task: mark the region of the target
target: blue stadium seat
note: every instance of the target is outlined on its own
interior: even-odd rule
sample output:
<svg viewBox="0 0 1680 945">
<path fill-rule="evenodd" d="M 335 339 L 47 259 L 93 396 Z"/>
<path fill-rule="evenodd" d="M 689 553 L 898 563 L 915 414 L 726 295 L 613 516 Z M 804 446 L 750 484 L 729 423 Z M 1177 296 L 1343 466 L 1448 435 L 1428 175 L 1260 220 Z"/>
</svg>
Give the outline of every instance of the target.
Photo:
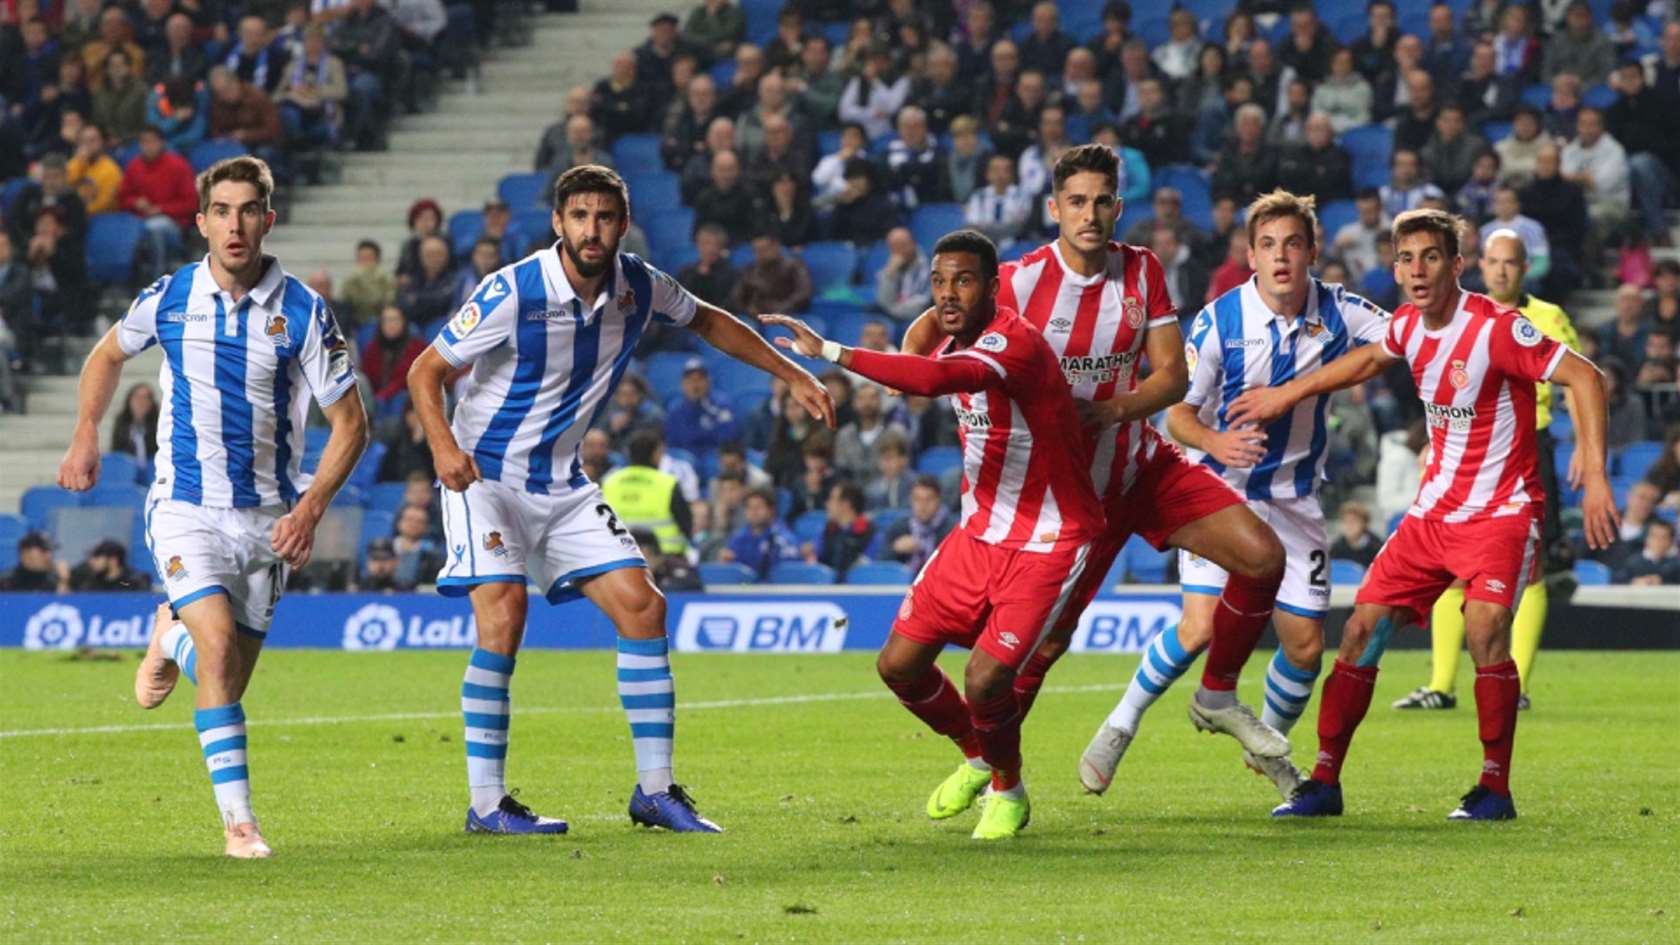
<svg viewBox="0 0 1680 945">
<path fill-rule="evenodd" d="M 769 574 L 768 583 L 776 585 L 829 585 L 835 583 L 835 571 L 828 566 L 818 563 L 782 563 L 772 567 Z"/>
<path fill-rule="evenodd" d="M 54 509 L 79 507 L 82 503 L 82 496 L 54 486 L 37 486 L 26 490 L 20 498 L 20 513 L 30 530 L 43 530 L 48 527 L 51 513 Z"/>
<path fill-rule="evenodd" d="M 514 210 L 537 208 L 548 210 L 550 202 L 547 192 L 548 175 L 542 172 L 511 173 L 502 177 L 497 186 L 498 196 Z"/>
<path fill-rule="evenodd" d="M 824 35 L 829 41 L 831 50 L 837 51 L 845 46 L 851 27 L 851 22 L 845 20 L 817 23 L 806 23 L 807 29 Z M 838 149 L 828 149 L 823 152 L 825 154 Z"/>
<path fill-rule="evenodd" d="M 817 153 L 820 157 L 839 151 L 842 143 L 841 131 L 837 129 L 820 131 L 817 136 Z"/>
<path fill-rule="evenodd" d="M 711 370 L 714 389 L 734 396 L 753 395 L 761 400 L 767 397 L 771 389 L 770 376 L 764 371 L 731 358 L 726 358 Z"/>
<path fill-rule="evenodd" d="M 653 214 L 682 206 L 679 175 L 667 172 L 637 174 L 626 181 L 630 191 L 633 212 L 644 218 Z"/>
<path fill-rule="evenodd" d="M 675 277 L 685 268 L 698 262 L 700 256 L 698 248 L 692 244 L 685 244 L 655 255 L 655 263 L 660 269 Z"/>
<path fill-rule="evenodd" d="M 864 326 L 871 321 L 877 320 L 891 322 L 889 317 L 879 314 L 871 314 L 858 311 L 853 310 L 841 315 L 830 316 L 829 321 L 830 332 L 828 337 L 844 345 L 855 346 L 859 340 Z"/>
<path fill-rule="evenodd" d="M 842 299 L 814 299 L 807 310 L 807 314 L 823 317 L 832 329 L 838 319 L 843 318 L 858 312 L 858 306 L 856 302 Z"/>
<path fill-rule="evenodd" d="M 698 571 L 702 581 L 706 586 L 719 585 L 750 584 L 756 582 L 757 576 L 751 568 L 737 562 L 708 562 L 699 564 Z"/>
<path fill-rule="evenodd" d="M 1184 216 L 1205 230 L 1212 229 L 1212 206 L 1211 189 L 1208 179 L 1202 170 L 1188 165 L 1170 165 L 1151 175 L 1151 186 L 1156 189 L 1169 186 L 1178 190 L 1182 194 Z"/>
<path fill-rule="evenodd" d="M 230 139 L 213 139 L 203 141 L 191 148 L 187 156 L 195 173 L 200 173 L 218 161 L 247 154 L 248 152 L 244 145 Z"/>
<path fill-rule="evenodd" d="M 1362 12 L 1344 12 L 1329 21 L 1332 34 L 1341 45 L 1350 45 L 1365 33 L 1368 28 L 1368 19 L 1366 14 Z"/>
<path fill-rule="evenodd" d="M 1662 456 L 1663 444 L 1659 441 L 1641 441 L 1628 444 L 1614 455 L 1615 469 L 1617 475 L 1630 478 L 1642 478 L 1654 463 Z"/>
<path fill-rule="evenodd" d="M 1139 536 L 1134 536 L 1127 541 L 1123 549 L 1128 574 L 1135 583 L 1157 584 L 1165 581 L 1168 563 L 1166 553 L 1159 551 Z"/>
<path fill-rule="evenodd" d="M 1151 49 L 1166 43 L 1170 37 L 1170 26 L 1168 16 L 1145 16 L 1134 20 L 1133 27 L 1134 34 L 1144 40 Z"/>
<path fill-rule="evenodd" d="M 1616 102 L 1618 96 L 1617 92 L 1606 84 L 1600 83 L 1586 89 L 1582 94 L 1582 105 L 1602 110 L 1607 109 Z"/>
<path fill-rule="evenodd" d="M 720 94 L 727 92 L 731 88 L 736 71 L 736 64 L 733 59 L 722 59 L 710 66 L 708 72 Z"/>
<path fill-rule="evenodd" d="M 734 391 L 731 396 L 731 404 L 738 421 L 755 413 L 769 399 L 770 391 L 767 387 L 761 390 L 744 390 Z"/>
<path fill-rule="evenodd" d="M 811 510 L 801 513 L 792 524 L 792 529 L 796 537 L 802 542 L 815 542 L 821 535 L 827 524 L 827 515 L 825 511 L 819 510 Z"/>
<path fill-rule="evenodd" d="M 30 178 L 20 176 L 0 183 L 0 214 L 9 213 L 13 203 L 30 183 Z"/>
<path fill-rule="evenodd" d="M 662 172 L 665 168 L 660 152 L 660 137 L 656 134 L 626 134 L 614 141 L 611 149 L 613 158 L 619 172 L 627 177 Z"/>
<path fill-rule="evenodd" d="M 321 426 L 312 426 L 305 429 L 305 452 L 319 454 L 325 447 L 331 432 L 330 428 Z"/>
<path fill-rule="evenodd" d="M 872 562 L 855 564 L 846 574 L 846 583 L 857 585 L 907 585 L 914 576 L 908 566 L 897 562 Z"/>
<path fill-rule="evenodd" d="M 1340 142 L 1352 158 L 1355 188 L 1378 187 L 1387 182 L 1391 154 L 1393 146 L 1393 131 L 1382 124 L 1366 124 L 1349 129 L 1341 135 Z"/>
<path fill-rule="evenodd" d="M 641 373 L 654 392 L 655 402 L 663 403 L 664 399 L 675 394 L 679 391 L 683 367 L 693 355 L 682 352 L 656 352 L 647 358 Z"/>
<path fill-rule="evenodd" d="M 1349 200 L 1331 201 L 1317 211 L 1327 239 L 1332 240 L 1341 227 L 1356 220 L 1358 215 L 1356 202 Z"/>
<path fill-rule="evenodd" d="M 953 203 L 939 203 L 920 206 L 911 214 L 909 228 L 918 245 L 926 252 L 930 251 L 939 238 L 964 226 L 963 206 Z"/>
<path fill-rule="evenodd" d="M 1356 586 L 1362 581 L 1366 568 L 1357 561 L 1346 559 L 1330 559 L 1330 577 L 1332 585 L 1343 585 Z"/>
<path fill-rule="evenodd" d="M 357 547 L 364 552 L 369 542 L 376 538 L 389 538 L 393 536 L 395 524 L 395 511 L 369 508 L 362 512 L 360 535 Z"/>
<path fill-rule="evenodd" d="M 1128 203 L 1123 207 L 1121 215 L 1116 223 L 1115 232 L 1117 239 L 1123 239 L 1128 232 L 1139 223 L 1153 219 L 1153 213 L 1152 206 L 1147 202 Z M 1030 246 L 1031 241 L 1021 241 Z"/>
<path fill-rule="evenodd" d="M 1422 37 L 1429 37 L 1428 16 L 1427 7 L 1412 7 L 1408 8 L 1402 5 L 1396 21 L 1400 33 Z M 1456 15 L 1462 19 L 1461 13 Z"/>
<path fill-rule="evenodd" d="M 154 584 L 157 580 L 155 562 L 152 557 L 147 539 L 145 518 L 143 514 L 135 516 L 131 528 L 131 533 L 127 543 L 129 567 L 145 576 Z"/>
<path fill-rule="evenodd" d="M 1611 569 L 1604 563 L 1588 559 L 1576 561 L 1573 567 L 1573 573 L 1581 586 L 1608 585 L 1612 583 Z"/>
<path fill-rule="evenodd" d="M 779 519 L 785 521 L 792 508 L 792 494 L 788 489 L 779 487 L 775 491 L 776 499 L 776 514 Z M 762 458 L 758 464 L 762 469 Z"/>
<path fill-rule="evenodd" d="M 402 506 L 406 482 L 382 482 L 363 489 L 367 508 L 371 511 L 384 511 L 394 513 Z"/>
<path fill-rule="evenodd" d="M 143 518 L 135 507 L 90 505 L 78 507 L 65 507 L 57 509 L 50 515 L 48 529 L 57 559 L 73 565 L 83 561 L 92 547 L 105 540 L 117 540 L 126 546 L 132 539 L 135 519 Z"/>
<path fill-rule="evenodd" d="M 135 259 L 144 231 L 144 225 L 139 218 L 125 213 L 108 213 L 92 216 L 88 224 L 85 247 L 85 260 L 89 277 L 98 283 L 114 286 L 126 286 L 133 281 Z"/>
<path fill-rule="evenodd" d="M 1574 442 L 1556 442 L 1554 449 L 1554 463 L 1555 471 L 1560 479 L 1565 479 L 1575 446 Z"/>
<path fill-rule="evenodd" d="M 778 16 L 782 5 L 782 0 L 743 0 L 741 7 L 745 17 L 745 36 L 747 41 L 762 46 L 768 45 L 776 36 Z"/>
<path fill-rule="evenodd" d="M 1036 248 L 1036 244 L 1030 240 L 1016 240 L 999 250 L 999 262 L 1008 262 L 1018 260 Z"/>
<path fill-rule="evenodd" d="M 365 507 L 366 497 L 361 487 L 350 483 L 345 483 L 334 496 L 330 503 L 330 507 L 341 508 L 354 508 L 359 510 Z M 318 466 L 318 457 L 316 462 Z"/>
<path fill-rule="evenodd" d="M 873 287 L 878 272 L 885 267 L 890 254 L 885 241 L 880 241 L 865 247 L 857 247 L 858 261 L 855 283 L 864 286 Z"/>
<path fill-rule="evenodd" d="M 1551 102 L 1551 87 L 1546 84 L 1534 84 L 1524 88 L 1520 94 L 1521 102 L 1543 111 L 1548 108 Z"/>
<path fill-rule="evenodd" d="M 1391 516 L 1387 524 L 1387 529 L 1385 534 L 1390 535 L 1396 532 L 1401 523 L 1406 516 L 1407 512 L 1403 510 Z"/>
<path fill-rule="evenodd" d="M 691 244 L 694 227 L 694 211 L 687 207 L 679 207 L 664 212 L 645 223 L 644 228 L 651 247 L 656 254 L 674 249 L 680 246 Z"/>
<path fill-rule="evenodd" d="M 1202 20 L 1222 20 L 1228 17 L 1236 8 L 1237 0 L 1182 0 L 1178 5 L 1194 13 Z M 1211 34 L 1217 36 L 1218 32 Z M 1211 35 L 1204 33 L 1205 36 Z"/>
<path fill-rule="evenodd" d="M 145 489 L 130 482 L 100 482 L 89 492 L 84 500 L 84 504 L 91 506 L 116 507 L 140 510 L 144 508 L 146 493 Z"/>
<path fill-rule="evenodd" d="M 1111 589 L 1118 585 L 1128 584 L 1126 569 L 1127 563 L 1124 553 L 1116 556 L 1098 589 Z"/>
<path fill-rule="evenodd" d="M 0 514 L 0 572 L 8 571 L 16 567 L 17 557 L 17 544 L 27 530 L 24 521 L 16 515 Z"/>
<path fill-rule="evenodd" d="M 1495 121 L 1491 120 L 1483 123 L 1481 127 L 1482 134 L 1489 144 L 1495 144 L 1509 137 L 1513 130 L 1513 123 L 1509 121 Z"/>
<path fill-rule="evenodd" d="M 464 257 L 470 254 L 473 244 L 484 230 L 483 212 L 479 210 L 462 210 L 451 215 L 447 224 L 447 234 L 455 257 Z"/>
<path fill-rule="evenodd" d="M 755 259 L 751 242 L 744 241 L 732 247 L 729 258 L 732 266 L 740 270 L 753 263 Z"/>
<path fill-rule="evenodd" d="M 959 447 L 947 446 L 937 446 L 926 449 L 917 459 L 915 466 L 918 472 L 938 476 L 949 470 L 962 468 L 962 451 Z"/>
<path fill-rule="evenodd" d="M 375 440 L 369 444 L 351 473 L 347 483 L 363 488 L 370 487 L 375 484 L 379 468 L 388 449 L 385 443 Z"/>
<path fill-rule="evenodd" d="M 1566 410 L 1554 408 L 1551 424 L 1549 428 L 1555 440 L 1562 442 L 1572 442 L 1575 436 L 1572 418 Z"/>
<path fill-rule="evenodd" d="M 140 484 L 141 466 L 131 453 L 107 452 L 101 456 L 101 463 L 99 485 L 112 484 Z"/>
<path fill-rule="evenodd" d="M 527 241 L 534 242 L 540 239 L 547 243 L 553 242 L 552 210 L 542 207 L 528 207 L 514 211 L 510 229 L 516 230 L 523 235 Z"/>
<path fill-rule="evenodd" d="M 857 264 L 856 253 L 850 244 L 838 241 L 820 241 L 807 244 L 800 253 L 810 272 L 814 292 L 819 295 L 830 290 L 845 289 Z"/>
</svg>

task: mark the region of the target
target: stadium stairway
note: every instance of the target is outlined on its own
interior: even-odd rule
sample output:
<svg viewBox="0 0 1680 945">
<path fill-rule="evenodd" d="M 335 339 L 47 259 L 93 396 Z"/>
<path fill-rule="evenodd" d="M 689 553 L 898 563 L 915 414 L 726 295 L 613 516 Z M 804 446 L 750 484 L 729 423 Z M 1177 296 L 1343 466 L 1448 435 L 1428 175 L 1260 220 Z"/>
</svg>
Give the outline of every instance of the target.
<svg viewBox="0 0 1680 945">
<path fill-rule="evenodd" d="M 443 206 L 446 216 L 462 209 L 479 209 L 505 174 L 528 171 L 543 130 L 560 117 L 567 88 L 580 83 L 591 86 L 608 71 L 611 55 L 644 42 L 651 16 L 673 5 L 667 0 L 583 0 L 576 14 L 541 13 L 532 17 L 529 45 L 495 49 L 483 64 L 476 94 L 462 82 L 444 81 L 436 111 L 398 118 L 392 126 L 388 151 L 344 154 L 341 180 L 333 185 L 297 189 L 288 224 L 277 227 L 268 244 L 290 272 L 301 278 L 323 268 L 337 281 L 351 272 L 356 242 L 368 237 L 382 244 L 386 268 L 394 267 L 400 246 L 407 237 L 406 214 L 413 200 L 430 196 Z"/>
</svg>

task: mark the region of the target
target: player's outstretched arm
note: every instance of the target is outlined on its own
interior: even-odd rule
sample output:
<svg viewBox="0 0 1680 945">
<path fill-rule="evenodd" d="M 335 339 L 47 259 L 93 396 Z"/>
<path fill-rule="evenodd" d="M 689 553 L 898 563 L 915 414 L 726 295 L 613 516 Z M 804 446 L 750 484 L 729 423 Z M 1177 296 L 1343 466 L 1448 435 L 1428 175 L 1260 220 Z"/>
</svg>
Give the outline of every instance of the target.
<svg viewBox="0 0 1680 945">
<path fill-rule="evenodd" d="M 78 391 L 78 414 L 70 445 L 60 465 L 57 480 L 61 487 L 74 491 L 84 491 L 93 487 L 98 479 L 100 468 L 99 427 L 114 395 L 124 364 L 129 358 L 117 341 L 118 326 L 113 326 L 100 340 L 85 360 L 80 377 Z"/>
<path fill-rule="evenodd" d="M 1265 433 L 1261 430 L 1253 428 L 1218 430 L 1209 427 L 1201 421 L 1196 407 L 1180 402 L 1167 409 L 1167 430 L 1175 440 L 1193 449 L 1200 450 L 1229 468 L 1250 468 L 1265 456 Z"/>
<path fill-rule="evenodd" d="M 322 408 L 331 430 L 312 482 L 291 512 L 276 522 L 271 539 L 272 548 L 294 569 L 303 567 L 309 560 L 316 528 L 331 502 L 346 481 L 365 451 L 370 439 L 368 419 L 360 396 L 353 390 Z"/>
<path fill-rule="evenodd" d="M 821 357 L 886 386 L 912 395 L 930 397 L 962 392 L 977 392 L 1001 386 L 1004 378 L 1001 369 L 974 357 L 949 358 L 940 360 L 909 354 L 889 354 L 847 347 L 823 338 L 802 321 L 783 315 L 768 314 L 758 316 L 764 324 L 785 328 L 794 334 L 792 338 L 778 337 L 774 343 L 807 357 Z"/>
<path fill-rule="evenodd" d="M 453 368 L 435 347 L 427 347 L 411 367 L 408 376 L 408 386 L 413 406 L 424 430 L 434 461 L 434 469 L 443 486 L 454 492 L 464 492 L 471 483 L 483 477 L 472 457 L 461 450 L 449 426 L 445 415 L 443 381 Z"/>
<path fill-rule="evenodd" d="M 930 356 L 946 336 L 939 324 L 934 308 L 930 307 L 909 324 L 899 349 L 906 354 Z"/>
<path fill-rule="evenodd" d="M 836 410 L 828 390 L 807 371 L 780 354 L 757 333 L 727 312 L 700 302 L 688 327 L 714 347 L 734 358 L 780 378 L 788 384 L 793 395 L 814 419 L 822 420 L 830 429 L 836 428 Z"/>
<path fill-rule="evenodd" d="M 1231 403 L 1226 414 L 1228 425 L 1232 427 L 1251 424 L 1263 426 L 1283 414 L 1303 399 L 1355 386 L 1375 377 L 1396 359 L 1386 353 L 1382 344 L 1364 344 L 1350 353 L 1334 360 L 1328 365 L 1281 386 L 1252 388 L 1244 392 Z"/>
<path fill-rule="evenodd" d="M 1606 471 L 1607 400 L 1604 390 L 1602 373 L 1590 360 L 1569 351 L 1555 367 L 1550 380 L 1563 385 L 1571 395 L 1576 439 L 1575 453 L 1580 457 L 1579 475 L 1583 496 L 1582 505 L 1584 529 L 1589 546 L 1595 549 L 1609 548 L 1619 537 L 1619 519 Z"/>
</svg>

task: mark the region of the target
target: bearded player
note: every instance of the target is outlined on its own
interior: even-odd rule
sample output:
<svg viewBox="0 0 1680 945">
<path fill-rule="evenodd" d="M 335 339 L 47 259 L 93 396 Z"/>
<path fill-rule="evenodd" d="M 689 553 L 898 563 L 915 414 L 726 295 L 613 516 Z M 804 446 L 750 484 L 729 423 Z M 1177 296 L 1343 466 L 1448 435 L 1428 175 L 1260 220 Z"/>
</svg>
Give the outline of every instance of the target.
<svg viewBox="0 0 1680 945">
<path fill-rule="evenodd" d="M 980 233 L 965 230 L 946 235 L 935 245 L 930 283 L 944 341 L 931 357 L 854 350 L 823 339 L 802 322 L 782 316 L 764 316 L 764 322 L 794 331 L 777 342 L 808 357 L 821 357 L 892 388 L 920 396 L 950 395 L 959 421 L 964 460 L 962 527 L 950 533 L 917 575 L 878 659 L 878 672 L 906 708 L 961 747 L 966 760 L 931 796 L 927 810 L 934 819 L 950 818 L 969 808 L 987 787 L 974 839 L 1014 837 L 1028 823 L 1030 807 L 1021 775 L 1019 674 L 1059 622 L 1091 565 L 1092 541 L 1102 530 L 1102 508 L 1085 470 L 1092 460 L 1073 399 L 1060 379 L 1056 355 L 1040 334 L 1012 310 L 997 304 L 998 268 L 995 246 Z M 961 694 L 935 662 L 947 643 L 972 648 Z"/>
<path fill-rule="evenodd" d="M 1448 816 L 1454 820 L 1507 820 L 1517 816 L 1509 785 L 1520 685 L 1511 650 L 1512 611 L 1537 553 L 1544 494 L 1535 445 L 1536 382 L 1564 384 L 1575 397 L 1586 537 L 1591 547 L 1606 548 L 1618 535 L 1617 515 L 1605 469 L 1606 401 L 1597 367 L 1546 336 L 1521 314 L 1460 286 L 1459 219 L 1443 211 L 1423 209 L 1403 213 L 1394 221 L 1395 275 L 1411 300 L 1397 311 L 1383 340 L 1289 384 L 1247 391 L 1228 410 L 1231 423 L 1266 423 L 1300 400 L 1361 383 L 1401 358 L 1409 363 L 1431 431 L 1431 456 L 1416 499 L 1367 572 L 1344 630 L 1338 660 L 1323 687 L 1318 725 L 1320 745 L 1316 769 L 1273 816 L 1337 816 L 1344 810 L 1339 776 L 1354 732 L 1370 706 L 1380 659 L 1394 629 L 1416 625 L 1443 591 L 1459 579 L 1465 583 L 1465 619 L 1469 648 L 1477 669 L 1474 688 L 1484 757 L 1480 779 Z"/>
<path fill-rule="evenodd" d="M 1210 640 L 1201 686 L 1189 705 L 1190 718 L 1198 728 L 1232 734 L 1257 760 L 1287 758 L 1289 741 L 1235 699 L 1236 680 L 1269 620 L 1284 573 L 1285 551 L 1273 531 L 1245 505 L 1244 498 L 1207 467 L 1190 461 L 1147 422 L 1149 417 L 1183 399 L 1189 378 L 1181 335 L 1160 262 L 1149 250 L 1109 241 L 1122 204 L 1117 194 L 1118 158 L 1102 144 L 1072 147 L 1055 164 L 1049 210 L 1061 230 L 1058 239 L 1001 268 L 999 305 L 1014 308 L 1050 342 L 1075 399 L 1089 402 L 1099 427 L 1089 471 L 1106 512 L 1106 529 L 1093 545 L 1085 573 L 1054 629 L 1017 676 L 1015 687 L 1024 712 L 1029 709 L 1050 667 L 1068 647 L 1082 611 L 1095 596 L 1129 537 L 1139 534 L 1157 548 L 1179 547 L 1214 563 L 1231 575 L 1210 613 L 1186 613 L 1182 625 L 1162 632 L 1144 655 L 1154 674 L 1149 702 L 1191 666 L 1199 652 L 1194 641 Z M 932 312 L 923 314 L 906 334 L 905 351 L 929 352 L 944 333 Z M 1116 729 L 1086 752 L 1105 755 L 1098 767 L 1111 772 L 1131 741 L 1124 729 Z M 1139 361 L 1146 356 L 1152 371 L 1140 382 Z"/>
</svg>

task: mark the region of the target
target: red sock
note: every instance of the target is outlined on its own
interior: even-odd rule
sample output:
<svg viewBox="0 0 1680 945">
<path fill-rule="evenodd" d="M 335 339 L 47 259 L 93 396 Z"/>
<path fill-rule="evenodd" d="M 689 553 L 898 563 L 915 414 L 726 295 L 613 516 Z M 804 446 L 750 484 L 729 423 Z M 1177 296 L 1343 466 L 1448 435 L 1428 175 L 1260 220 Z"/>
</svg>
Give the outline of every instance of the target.
<svg viewBox="0 0 1680 945">
<path fill-rule="evenodd" d="M 1517 707 L 1521 689 L 1518 671 L 1514 661 L 1508 660 L 1502 663 L 1478 667 L 1475 678 L 1475 692 L 1480 738 L 1484 747 L 1484 762 L 1480 783 L 1501 796 L 1509 796 L 1509 776 L 1518 712 Z"/>
<path fill-rule="evenodd" d="M 1339 784 L 1339 775 L 1354 732 L 1368 711 L 1373 696 L 1378 667 L 1358 667 L 1338 659 L 1323 687 L 1318 721 L 1319 751 L 1312 779 L 1330 785 Z"/>
<path fill-rule="evenodd" d="M 1020 752 L 1021 713 L 1015 692 L 1011 688 L 1002 695 L 985 702 L 971 704 L 973 730 L 978 737 L 982 750 L 982 757 L 993 770 L 993 790 L 1001 791 L 1013 788 L 1020 780 L 1021 757 Z"/>
<path fill-rule="evenodd" d="M 1033 654 L 1017 675 L 1013 686 L 1019 706 L 1020 715 L 1024 718 L 1030 711 L 1043 684 L 1046 674 L 1060 656 L 1046 656 L 1041 652 Z"/>
<path fill-rule="evenodd" d="M 935 666 L 931 671 L 907 683 L 887 683 L 901 703 L 937 733 L 951 738 L 969 759 L 982 755 L 980 743 L 973 729 L 970 710 L 962 695 L 939 667 Z"/>
<path fill-rule="evenodd" d="M 1230 691 L 1235 689 L 1242 669 L 1258 643 L 1270 618 L 1282 577 L 1281 573 L 1271 577 L 1257 578 L 1231 574 L 1214 613 L 1211 639 L 1202 676 L 1202 686 L 1207 689 Z"/>
</svg>

